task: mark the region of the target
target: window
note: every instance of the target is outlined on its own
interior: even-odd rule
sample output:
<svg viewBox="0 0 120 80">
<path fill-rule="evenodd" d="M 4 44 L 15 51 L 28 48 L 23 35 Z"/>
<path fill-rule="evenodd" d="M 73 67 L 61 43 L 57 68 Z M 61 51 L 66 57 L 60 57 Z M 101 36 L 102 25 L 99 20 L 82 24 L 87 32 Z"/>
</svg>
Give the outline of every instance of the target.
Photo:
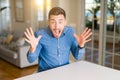
<svg viewBox="0 0 120 80">
<path fill-rule="evenodd" d="M 51 0 L 37 0 L 38 10 L 38 21 L 43 21 L 48 19 L 48 15 L 49 11 L 51 8 Z"/>
<path fill-rule="evenodd" d="M 109 67 L 116 69 L 120 69 L 120 37 L 120 5 L 119 0 L 85 0 L 85 14 L 86 26 L 91 28 L 93 32 L 92 39 L 92 41 L 86 45 L 86 53 L 85 60 L 86 60 Z"/>
<path fill-rule="evenodd" d="M 9 5 L 10 7 L 9 0 L 0 0 L 0 32 L 4 30 L 10 30 L 11 29 L 10 22 L 10 10 Z"/>
<path fill-rule="evenodd" d="M 87 44 L 86 55 L 85 59 L 92 62 L 97 63 L 99 63 L 98 59 L 99 55 L 98 57 L 99 45 L 99 32 L 100 18 L 100 0 L 85 0 L 85 17 L 86 25 L 85 23 L 86 27 L 87 27 L 91 28 L 93 32 L 92 39 L 92 41 L 91 42 Z"/>
<path fill-rule="evenodd" d="M 43 20 L 44 16 L 44 0 L 37 0 L 38 13 L 38 21 L 43 21 L 44 19 Z"/>
</svg>

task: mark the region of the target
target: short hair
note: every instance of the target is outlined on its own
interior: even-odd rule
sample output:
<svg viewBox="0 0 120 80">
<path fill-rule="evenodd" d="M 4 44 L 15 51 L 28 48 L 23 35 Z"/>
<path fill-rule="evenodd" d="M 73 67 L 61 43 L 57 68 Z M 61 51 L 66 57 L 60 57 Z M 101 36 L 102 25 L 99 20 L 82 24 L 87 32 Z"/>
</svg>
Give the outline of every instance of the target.
<svg viewBox="0 0 120 80">
<path fill-rule="evenodd" d="M 64 10 L 62 8 L 58 7 L 54 7 L 50 10 L 49 14 L 49 18 L 50 20 L 50 15 L 60 15 L 60 14 L 64 16 L 64 18 L 66 18 L 66 14 Z"/>
</svg>

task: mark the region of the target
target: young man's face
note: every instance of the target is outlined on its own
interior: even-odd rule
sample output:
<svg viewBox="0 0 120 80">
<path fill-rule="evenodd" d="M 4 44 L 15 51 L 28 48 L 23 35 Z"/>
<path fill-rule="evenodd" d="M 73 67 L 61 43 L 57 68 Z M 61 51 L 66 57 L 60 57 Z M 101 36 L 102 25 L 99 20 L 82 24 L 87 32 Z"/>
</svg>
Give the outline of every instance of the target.
<svg viewBox="0 0 120 80">
<path fill-rule="evenodd" d="M 66 20 L 63 15 L 50 15 L 49 21 L 48 22 L 50 30 L 51 30 L 54 37 L 59 38 L 61 35 L 63 31 L 66 24 Z"/>
</svg>

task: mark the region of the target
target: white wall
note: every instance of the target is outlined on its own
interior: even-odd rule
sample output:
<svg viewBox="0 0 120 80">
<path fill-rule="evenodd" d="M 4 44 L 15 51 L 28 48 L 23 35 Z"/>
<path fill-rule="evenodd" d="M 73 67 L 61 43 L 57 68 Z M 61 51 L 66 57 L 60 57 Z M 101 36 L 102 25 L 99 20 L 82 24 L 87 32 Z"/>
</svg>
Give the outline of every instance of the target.
<svg viewBox="0 0 120 80">
<path fill-rule="evenodd" d="M 26 27 L 30 26 L 34 29 L 32 30 L 36 30 L 38 26 L 36 11 L 37 11 L 35 7 L 35 1 L 33 0 L 24 0 L 24 22 L 16 22 L 15 20 L 14 7 L 13 3 L 14 3 L 13 1 L 15 0 L 10 0 L 12 5 L 11 6 L 12 14 L 11 12 L 12 16 L 12 21 L 11 19 L 12 23 L 12 29 L 16 31 L 20 31 L 22 32 L 24 31 Z M 79 33 L 79 29 L 78 27 L 80 26 L 80 22 L 77 20 L 80 20 L 79 9 L 80 5 L 80 1 L 82 0 L 53 0 L 52 5 L 53 3 L 53 7 L 55 6 L 59 6 L 63 8 L 66 12 L 67 16 L 66 15 L 67 19 L 67 24 L 72 26 L 76 29 L 77 33 Z"/>
<path fill-rule="evenodd" d="M 77 34 L 79 34 L 83 31 L 84 27 L 84 24 L 82 27 L 82 25 L 84 21 L 85 20 L 81 18 L 84 16 L 84 12 L 83 14 L 82 10 L 84 7 L 83 6 L 85 5 L 80 5 L 85 1 L 81 0 L 66 0 L 62 1 L 64 0 L 59 0 L 59 6 L 63 8 L 66 12 L 67 18 L 67 24 L 73 26 L 76 30 Z"/>
<path fill-rule="evenodd" d="M 25 21 L 21 22 L 16 21 L 15 16 L 15 11 L 14 0 L 10 0 L 11 6 L 11 15 L 12 29 L 13 31 L 24 32 L 25 28 L 31 26 L 32 26 L 34 30 L 36 27 L 36 25 L 34 15 L 34 11 L 35 11 L 33 6 L 34 4 L 32 1 L 34 0 L 23 0 L 24 2 L 24 20 Z"/>
<path fill-rule="evenodd" d="M 24 29 L 22 27 L 24 24 L 24 22 L 16 22 L 15 15 L 15 6 L 12 4 L 14 4 L 14 0 L 10 0 L 11 4 L 11 18 L 12 26 L 12 30 L 21 31 L 19 30 Z"/>
</svg>

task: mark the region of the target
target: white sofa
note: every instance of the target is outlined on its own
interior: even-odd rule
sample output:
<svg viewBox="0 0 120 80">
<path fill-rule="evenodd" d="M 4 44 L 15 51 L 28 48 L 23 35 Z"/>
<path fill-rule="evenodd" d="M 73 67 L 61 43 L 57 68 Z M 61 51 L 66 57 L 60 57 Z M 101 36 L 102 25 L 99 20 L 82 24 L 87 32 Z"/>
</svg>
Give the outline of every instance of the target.
<svg viewBox="0 0 120 80">
<path fill-rule="evenodd" d="M 7 31 L 3 31 L 1 32 L 0 33 L 0 58 L 1 58 L 21 68 L 22 68 L 38 64 L 38 63 L 37 59 L 35 62 L 31 63 L 28 62 L 27 57 L 27 51 L 29 50 L 29 46 L 23 39 L 23 34 L 24 36 L 23 32 L 16 31 L 12 32 Z"/>
<path fill-rule="evenodd" d="M 14 51 L 10 49 L 6 46 L 2 45 L 0 45 L 0 58 L 1 58 L 21 68 L 22 68 L 34 65 L 38 64 L 38 63 L 37 59 L 35 62 L 31 63 L 28 62 L 26 54 L 29 48 L 29 46 L 27 45 L 21 46 L 16 48 L 18 49 L 15 51 Z"/>
</svg>

